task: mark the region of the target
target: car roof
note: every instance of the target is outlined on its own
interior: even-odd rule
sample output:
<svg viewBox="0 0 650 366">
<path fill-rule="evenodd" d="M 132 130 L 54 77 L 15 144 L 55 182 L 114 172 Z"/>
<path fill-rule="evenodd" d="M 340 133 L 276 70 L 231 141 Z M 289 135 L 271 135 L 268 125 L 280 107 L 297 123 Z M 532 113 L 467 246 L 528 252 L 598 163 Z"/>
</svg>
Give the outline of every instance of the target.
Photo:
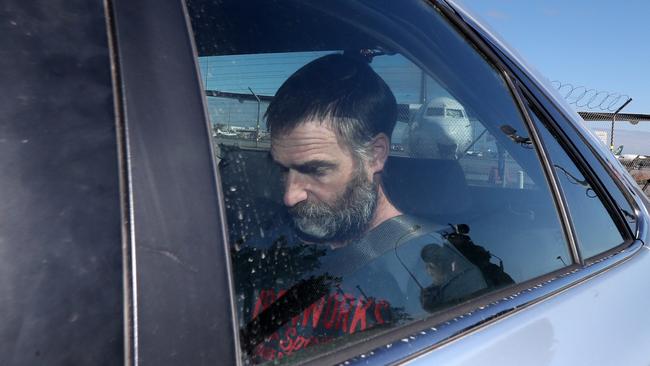
<svg viewBox="0 0 650 366">
<path fill-rule="evenodd" d="M 371 49 L 381 47 L 378 41 L 356 30 L 350 25 L 337 19 L 323 16 L 323 12 L 327 13 L 326 7 L 332 7 L 312 2 L 284 1 L 280 2 L 261 0 L 243 2 L 235 0 L 229 0 L 210 2 L 202 2 L 189 0 L 187 4 L 189 12 L 196 21 L 192 24 L 196 41 L 196 46 L 199 56 L 242 54 L 276 53 L 295 51 L 315 51 Z M 319 34 L 318 39 L 312 39 L 312 34 Z M 219 37 L 227 33 L 227 37 Z"/>
</svg>

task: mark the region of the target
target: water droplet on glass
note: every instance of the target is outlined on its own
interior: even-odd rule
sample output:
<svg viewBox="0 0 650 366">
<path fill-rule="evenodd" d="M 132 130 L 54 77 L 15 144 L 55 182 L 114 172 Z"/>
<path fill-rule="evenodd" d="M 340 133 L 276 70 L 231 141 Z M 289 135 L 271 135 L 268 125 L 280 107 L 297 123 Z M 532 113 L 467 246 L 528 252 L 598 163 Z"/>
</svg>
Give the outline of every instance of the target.
<svg viewBox="0 0 650 366">
<path fill-rule="evenodd" d="M 408 343 L 409 342 L 408 338 L 404 338 L 400 340 L 403 342 Z"/>
<path fill-rule="evenodd" d="M 255 269 L 252 269 L 251 272 L 251 274 L 254 274 L 256 272 Z"/>
<path fill-rule="evenodd" d="M 231 186 L 229 189 L 231 192 L 235 192 L 237 189 L 235 186 Z"/>
<path fill-rule="evenodd" d="M 248 262 L 253 262 L 254 259 L 251 257 L 249 257 L 248 260 Z"/>
<path fill-rule="evenodd" d="M 261 259 L 265 259 L 266 255 L 264 251 L 261 255 Z"/>
</svg>

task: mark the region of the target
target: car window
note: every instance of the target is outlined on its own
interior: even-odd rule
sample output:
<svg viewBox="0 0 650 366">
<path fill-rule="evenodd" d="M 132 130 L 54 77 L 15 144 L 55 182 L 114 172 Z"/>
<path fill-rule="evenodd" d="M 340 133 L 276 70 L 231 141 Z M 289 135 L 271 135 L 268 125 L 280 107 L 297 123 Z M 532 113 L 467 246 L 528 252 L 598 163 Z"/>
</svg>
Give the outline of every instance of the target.
<svg viewBox="0 0 650 366">
<path fill-rule="evenodd" d="M 457 109 L 447 109 L 446 111 L 446 115 L 447 117 L 458 118 L 463 118 L 463 114 L 461 110 Z"/>
<path fill-rule="evenodd" d="M 189 1 L 189 6 L 224 199 L 234 276 L 242 350 L 248 363 L 305 361 L 340 348 L 362 344 L 367 338 L 434 317 L 484 294 L 522 283 L 572 264 L 565 235 L 535 147 L 509 89 L 501 74 L 432 7 L 420 1 L 406 1 L 377 13 L 373 5 L 357 2 L 305 4 L 290 2 L 269 6 L 257 1 L 245 6 L 227 2 Z M 299 149 L 309 140 L 325 141 L 323 148 Z"/>
<path fill-rule="evenodd" d="M 542 139 L 560 184 L 566 202 L 568 206 L 575 233 L 582 257 L 589 258 L 620 245 L 624 242 L 624 238 L 596 192 L 589 181 L 564 150 L 558 141 L 557 132 L 551 132 L 545 124 L 541 122 L 541 113 L 529 103 L 528 107 L 532 119 Z"/>
<path fill-rule="evenodd" d="M 443 108 L 439 108 L 431 107 L 427 109 L 427 116 L 443 116 L 444 114 L 444 110 Z"/>
</svg>

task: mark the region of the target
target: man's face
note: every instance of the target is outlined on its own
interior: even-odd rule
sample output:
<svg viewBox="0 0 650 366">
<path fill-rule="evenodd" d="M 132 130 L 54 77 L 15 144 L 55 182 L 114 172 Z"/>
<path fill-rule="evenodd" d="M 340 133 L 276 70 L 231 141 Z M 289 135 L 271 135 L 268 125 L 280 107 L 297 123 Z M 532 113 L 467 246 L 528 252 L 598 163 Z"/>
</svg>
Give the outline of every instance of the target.
<svg viewBox="0 0 650 366">
<path fill-rule="evenodd" d="M 327 122 L 306 121 L 287 133 L 273 137 L 271 151 L 273 158 L 284 170 L 284 202 L 292 216 L 298 229 L 311 238 L 316 240 L 345 241 L 358 237 L 365 231 L 374 214 L 377 201 L 377 186 L 372 179 L 372 174 L 360 159 L 355 157 L 351 150 L 340 141 Z"/>
</svg>

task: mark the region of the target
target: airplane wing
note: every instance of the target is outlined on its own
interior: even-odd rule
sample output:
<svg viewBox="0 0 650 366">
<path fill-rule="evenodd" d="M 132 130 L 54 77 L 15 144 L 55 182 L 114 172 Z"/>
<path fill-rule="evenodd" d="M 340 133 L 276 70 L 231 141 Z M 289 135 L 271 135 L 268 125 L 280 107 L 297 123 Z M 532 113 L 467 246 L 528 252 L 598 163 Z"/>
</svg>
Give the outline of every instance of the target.
<svg viewBox="0 0 650 366">
<path fill-rule="evenodd" d="M 211 97 L 218 97 L 223 98 L 236 99 L 240 101 L 257 101 L 256 97 L 250 93 L 244 93 L 226 92 L 215 90 L 205 90 L 206 96 Z M 268 101 L 270 102 L 273 98 L 273 96 L 263 95 L 257 95 L 261 101 Z"/>
</svg>

